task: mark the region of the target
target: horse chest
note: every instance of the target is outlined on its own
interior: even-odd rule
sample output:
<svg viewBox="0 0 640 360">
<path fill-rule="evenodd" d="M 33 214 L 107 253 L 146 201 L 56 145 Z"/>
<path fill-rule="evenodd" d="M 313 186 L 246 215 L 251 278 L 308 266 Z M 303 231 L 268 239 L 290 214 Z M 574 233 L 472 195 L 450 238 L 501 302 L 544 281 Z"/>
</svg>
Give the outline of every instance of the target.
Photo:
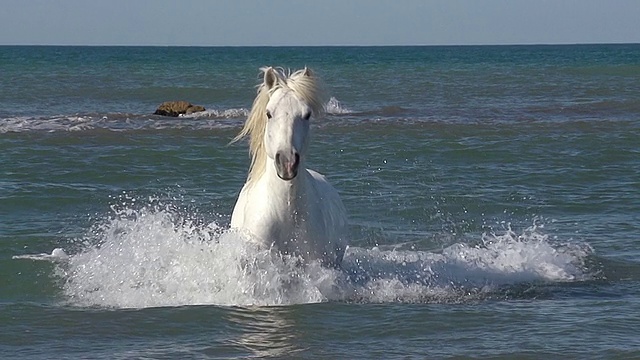
<svg viewBox="0 0 640 360">
<path fill-rule="evenodd" d="M 317 241 L 316 236 L 321 233 L 323 229 L 317 229 L 318 222 L 313 220 L 313 216 L 317 216 L 317 211 L 309 202 L 304 193 L 295 195 L 284 192 L 278 193 L 271 191 L 265 191 L 258 186 L 255 191 L 263 196 L 249 196 L 255 199 L 249 207 L 246 216 L 245 227 L 249 228 L 252 233 L 268 245 L 273 244 L 285 253 L 308 253 Z"/>
<path fill-rule="evenodd" d="M 312 223 L 310 220 L 311 215 L 309 209 L 299 205 L 305 202 L 298 199 L 286 201 L 279 200 L 265 203 L 263 216 L 261 217 L 265 225 L 271 228 L 271 235 L 278 238 L 284 238 L 288 239 L 306 237 L 312 232 Z"/>
</svg>

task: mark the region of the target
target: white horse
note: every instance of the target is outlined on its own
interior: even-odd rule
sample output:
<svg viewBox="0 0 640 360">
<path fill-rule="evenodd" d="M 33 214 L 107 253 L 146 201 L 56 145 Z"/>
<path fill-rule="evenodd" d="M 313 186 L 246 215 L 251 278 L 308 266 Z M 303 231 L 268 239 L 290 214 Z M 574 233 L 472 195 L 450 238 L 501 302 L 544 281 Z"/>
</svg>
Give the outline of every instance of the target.
<svg viewBox="0 0 640 360">
<path fill-rule="evenodd" d="M 252 160 L 247 180 L 240 193 L 231 218 L 231 227 L 246 230 L 251 238 L 268 247 L 274 247 L 282 253 L 300 256 L 305 260 L 320 260 L 325 266 L 340 266 L 347 244 L 345 235 L 347 223 L 345 209 L 337 192 L 322 175 L 305 167 L 305 155 L 308 150 L 310 119 L 323 113 L 323 106 L 318 81 L 308 67 L 290 74 L 281 69 L 267 67 L 260 69 L 264 76 L 264 81 L 258 88 L 257 96 L 244 126 L 234 142 L 248 135 Z"/>
</svg>

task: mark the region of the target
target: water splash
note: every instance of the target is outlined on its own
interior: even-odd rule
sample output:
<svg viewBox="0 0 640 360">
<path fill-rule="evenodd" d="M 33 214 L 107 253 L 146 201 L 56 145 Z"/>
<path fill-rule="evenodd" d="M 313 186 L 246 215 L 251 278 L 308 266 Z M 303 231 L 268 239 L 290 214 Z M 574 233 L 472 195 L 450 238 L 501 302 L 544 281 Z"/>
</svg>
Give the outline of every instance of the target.
<svg viewBox="0 0 640 360">
<path fill-rule="evenodd" d="M 261 248 L 242 234 L 232 230 L 224 230 L 214 222 L 206 222 L 181 216 L 179 210 L 171 206 L 151 205 L 140 209 L 114 209 L 114 215 L 102 224 L 96 225 L 88 236 L 78 241 L 81 249 L 78 253 L 70 256 L 68 261 L 58 267 L 56 275 L 61 278 L 63 294 L 69 303 L 82 306 L 133 307 L 175 306 L 189 304 L 247 305 L 272 305 L 323 301 L 318 288 L 310 283 L 315 278 L 304 276 L 294 260 L 276 255 L 269 249 Z"/>
<path fill-rule="evenodd" d="M 592 251 L 587 245 L 554 244 L 535 225 L 519 234 L 509 229 L 503 234 L 485 234 L 478 245 L 457 243 L 439 252 L 353 248 L 348 248 L 341 270 L 323 268 L 314 262 L 300 267 L 300 259 L 281 255 L 277 251 L 257 245 L 246 234 L 224 228 L 215 222 L 193 216 L 176 207 L 151 201 L 149 205 L 139 208 L 128 205 L 114 206 L 112 215 L 95 225 L 88 235 L 69 244 L 70 254 L 54 259 L 47 254 L 38 260 L 55 260 L 55 276 L 59 278 L 64 301 L 72 305 L 135 308 L 208 304 L 223 305 L 282 305 L 331 301 L 362 302 L 457 302 L 489 297 L 502 287 L 516 287 L 526 283 L 584 281 L 591 277 L 583 262 Z M 35 259 L 28 255 L 20 259 Z"/>
<path fill-rule="evenodd" d="M 331 97 L 325 106 L 325 111 L 329 114 L 335 115 L 346 114 L 352 113 L 352 111 L 344 106 L 339 100 L 334 97 Z"/>
<path fill-rule="evenodd" d="M 353 272 L 351 277 L 357 285 L 354 295 L 359 301 L 372 302 L 457 302 L 491 297 L 500 289 L 539 282 L 562 282 L 583 281 L 593 278 L 584 262 L 593 251 L 587 244 L 573 244 L 553 245 L 545 234 L 540 233 L 538 227 L 534 225 L 518 235 L 510 229 L 502 235 L 490 234 L 483 235 L 481 243 L 473 246 L 463 243 L 458 243 L 448 247 L 437 253 L 421 251 L 401 250 L 384 251 L 376 248 L 370 250 L 360 249 L 351 249 L 348 259 L 353 263 L 348 266 Z"/>
</svg>

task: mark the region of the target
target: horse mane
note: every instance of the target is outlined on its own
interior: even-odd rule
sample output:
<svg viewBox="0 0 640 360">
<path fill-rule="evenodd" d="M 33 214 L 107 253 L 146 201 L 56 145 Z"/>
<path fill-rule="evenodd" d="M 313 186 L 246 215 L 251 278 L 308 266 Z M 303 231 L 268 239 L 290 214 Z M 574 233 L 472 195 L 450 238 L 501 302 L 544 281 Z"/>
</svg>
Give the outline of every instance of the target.
<svg viewBox="0 0 640 360">
<path fill-rule="evenodd" d="M 264 137 L 267 121 L 266 108 L 272 93 L 279 89 L 289 89 L 302 101 L 308 104 L 312 110 L 313 116 L 318 117 L 324 112 L 324 106 L 319 79 L 313 73 L 310 69 L 306 68 L 292 72 L 281 68 L 263 67 L 259 69 L 263 76 L 269 71 L 272 71 L 276 79 L 275 83 L 269 88 L 264 82 L 258 85 L 257 95 L 254 101 L 250 112 L 242 130 L 232 141 L 232 143 L 236 142 L 248 136 L 251 161 L 247 182 L 257 179 L 264 173 L 266 164 L 267 157 L 264 144 Z"/>
</svg>

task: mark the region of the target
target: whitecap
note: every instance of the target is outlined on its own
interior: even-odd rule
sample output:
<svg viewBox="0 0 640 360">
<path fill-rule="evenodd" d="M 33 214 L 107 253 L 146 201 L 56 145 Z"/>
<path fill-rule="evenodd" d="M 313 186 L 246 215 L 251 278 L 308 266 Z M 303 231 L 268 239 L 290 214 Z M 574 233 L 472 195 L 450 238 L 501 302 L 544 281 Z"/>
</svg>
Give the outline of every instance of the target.
<svg viewBox="0 0 640 360">
<path fill-rule="evenodd" d="M 202 118 L 225 119 L 231 119 L 244 118 L 248 116 L 249 110 L 245 108 L 230 108 L 228 109 L 211 109 L 199 112 L 195 112 L 190 114 L 182 114 L 178 117 L 183 118 L 191 118 L 198 119 Z"/>
<path fill-rule="evenodd" d="M 61 248 L 55 248 L 50 254 L 48 253 L 31 254 L 19 255 L 13 256 L 12 259 L 23 259 L 27 260 L 46 261 L 65 261 L 69 258 L 65 251 Z"/>
<path fill-rule="evenodd" d="M 344 106 L 339 100 L 334 97 L 331 97 L 327 103 L 325 105 L 325 111 L 329 114 L 335 115 L 346 114 L 352 113 L 352 111 Z"/>
</svg>

